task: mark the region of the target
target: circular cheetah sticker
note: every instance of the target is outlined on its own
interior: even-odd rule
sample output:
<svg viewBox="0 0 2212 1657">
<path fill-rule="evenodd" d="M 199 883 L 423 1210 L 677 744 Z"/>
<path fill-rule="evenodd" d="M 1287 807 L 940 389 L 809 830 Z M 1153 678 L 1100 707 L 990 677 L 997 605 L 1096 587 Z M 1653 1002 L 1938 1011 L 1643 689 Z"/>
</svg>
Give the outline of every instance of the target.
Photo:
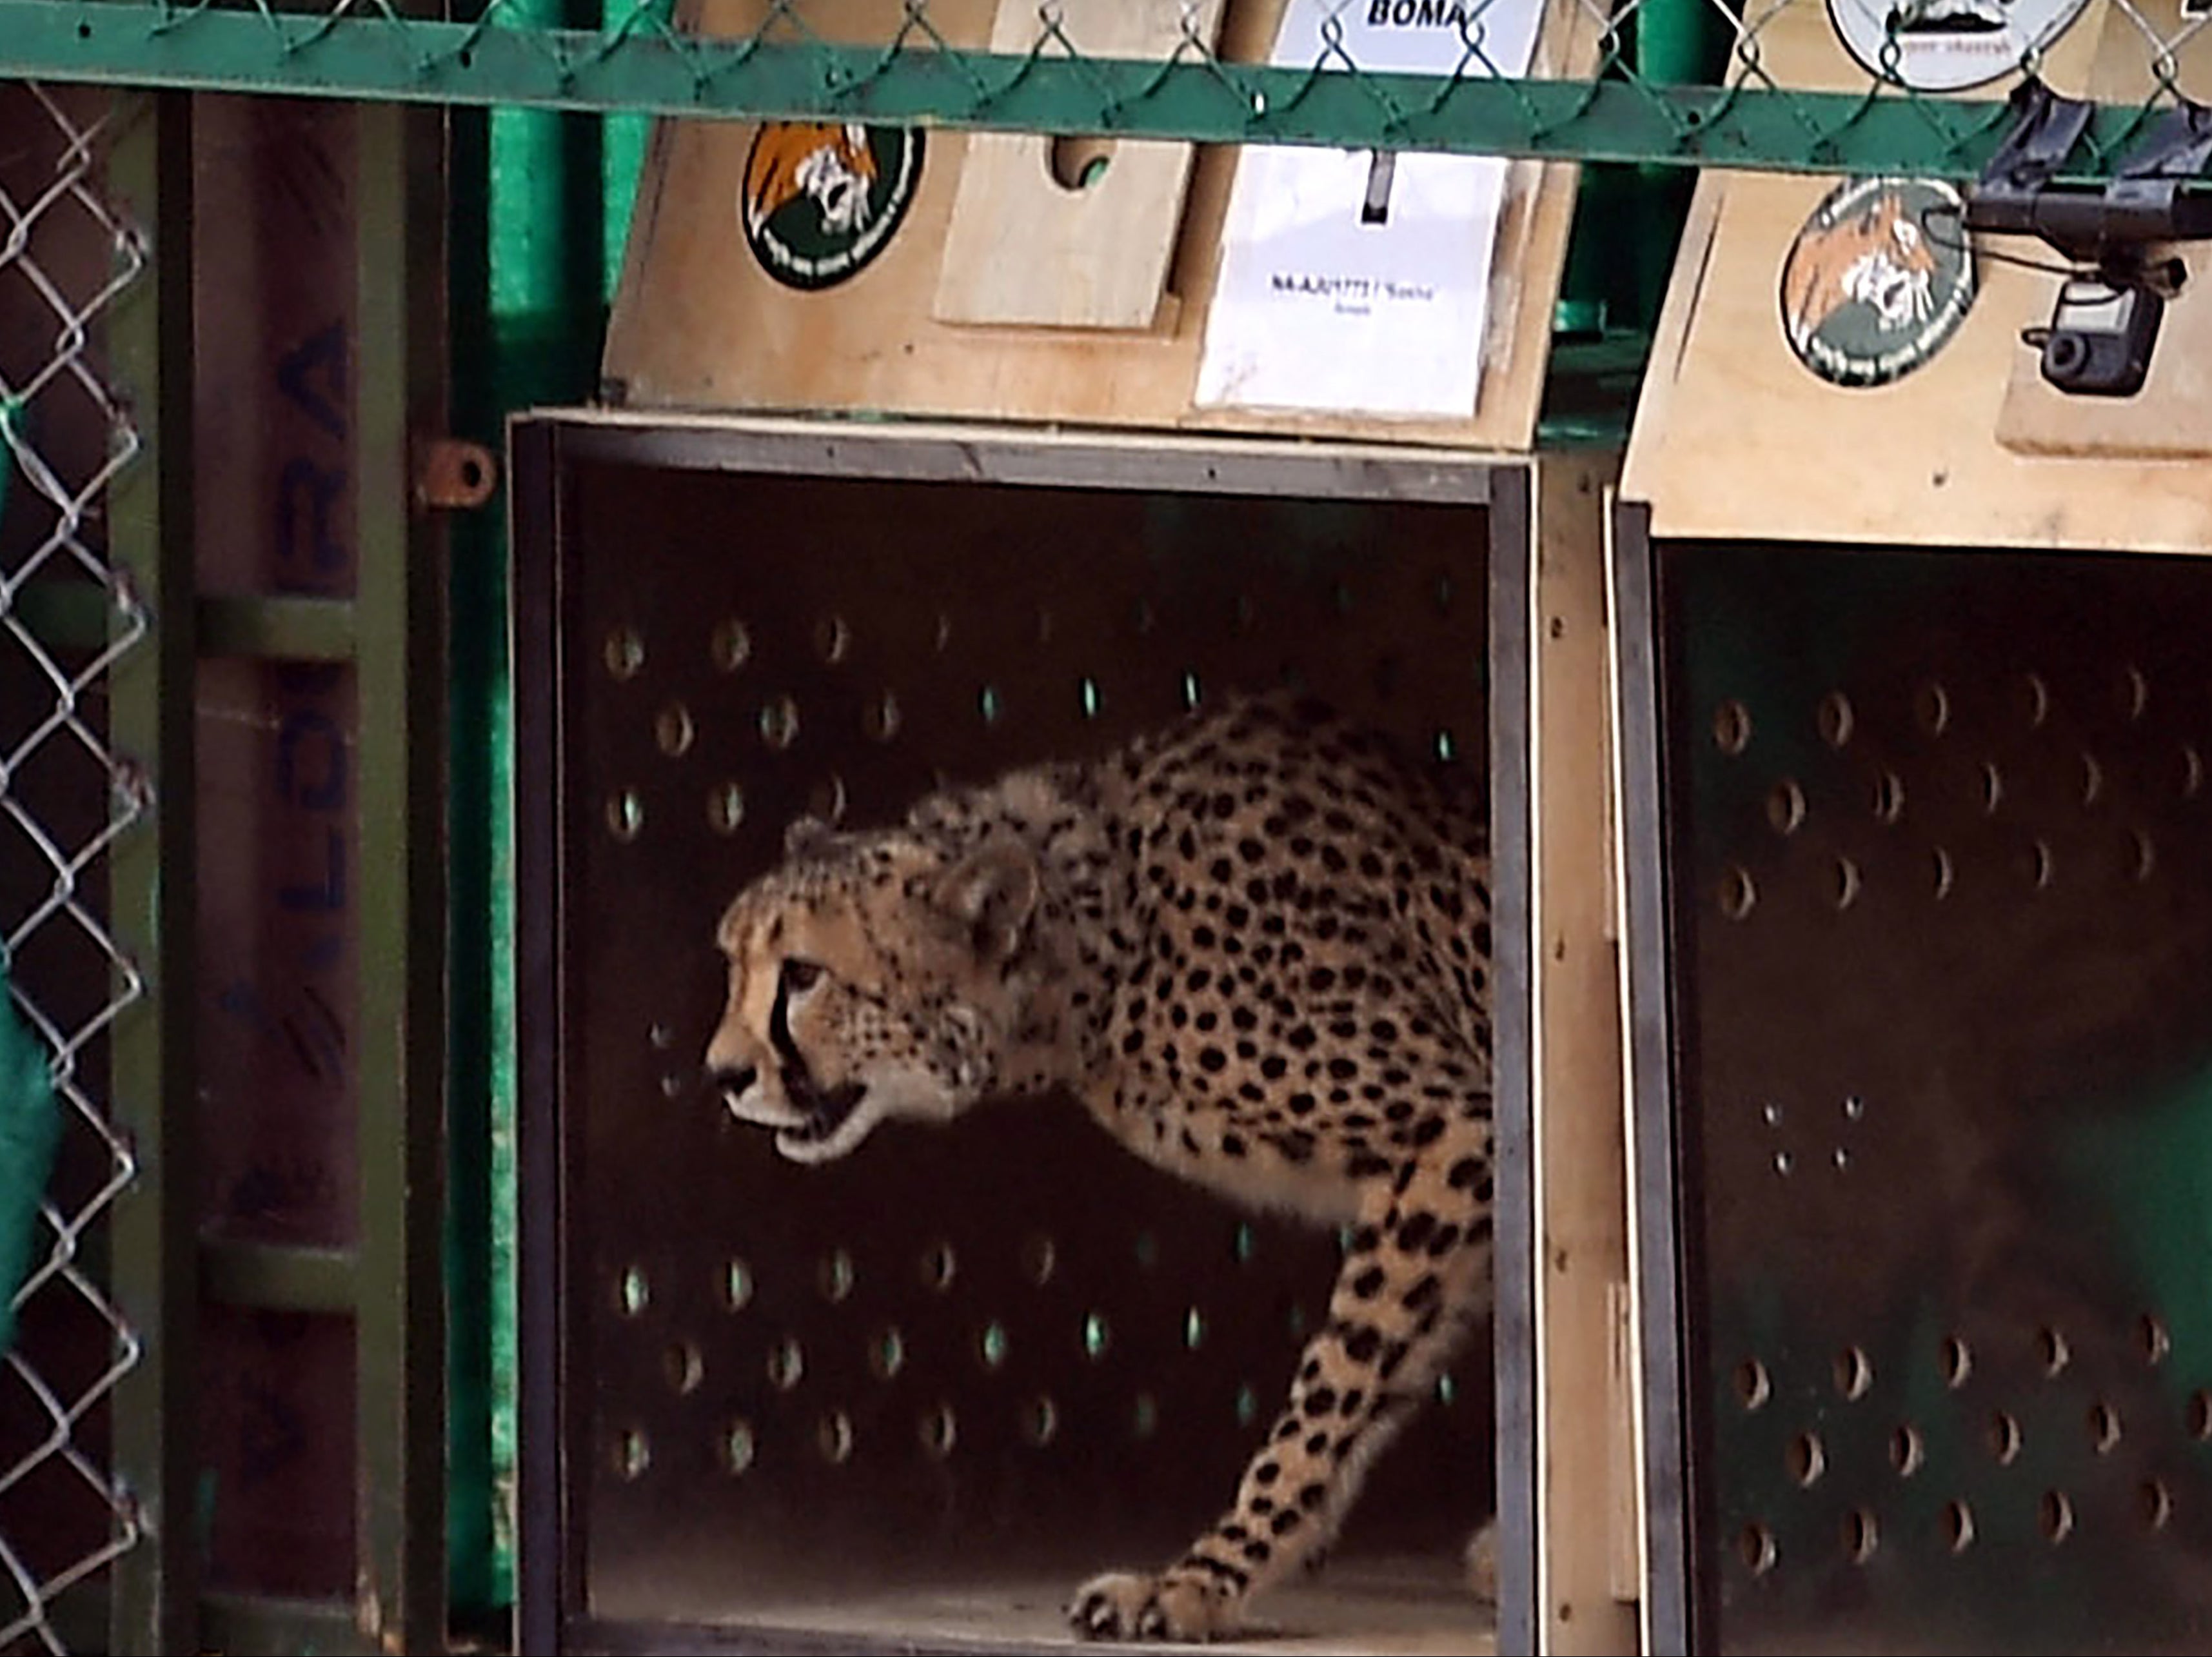
<svg viewBox="0 0 2212 1657">
<path fill-rule="evenodd" d="M 1964 202 L 1955 189 L 1941 181 L 1877 177 L 1846 181 L 1830 192 L 1801 228 L 1783 265 L 1779 298 L 1784 332 L 1792 350 L 1810 371 L 1839 386 L 1866 387 L 1892 382 L 1929 360 L 1948 341 L 1972 305 L 1976 289 L 1974 259 L 1963 232 Z"/>
<path fill-rule="evenodd" d="M 858 123 L 764 123 L 756 133 L 749 151 L 738 210 L 747 242 L 759 264 L 775 279 L 794 289 L 816 291 L 842 283 L 864 269 L 889 245 L 915 193 L 923 159 L 924 137 L 919 129 L 865 126 Z"/>
<path fill-rule="evenodd" d="M 2082 10 L 2087 0 L 1827 0 L 1832 22 L 1845 46 L 1863 66 L 1889 82 L 1919 90 L 1946 91 L 1983 84 L 2013 72 L 2054 43 Z"/>
</svg>

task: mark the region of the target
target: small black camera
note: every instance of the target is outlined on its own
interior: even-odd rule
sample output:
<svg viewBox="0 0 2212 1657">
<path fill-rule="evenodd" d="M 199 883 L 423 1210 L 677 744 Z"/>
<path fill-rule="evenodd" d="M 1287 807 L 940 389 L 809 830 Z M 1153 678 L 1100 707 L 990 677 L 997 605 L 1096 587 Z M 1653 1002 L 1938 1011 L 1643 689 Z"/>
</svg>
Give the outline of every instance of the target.
<svg viewBox="0 0 2212 1657">
<path fill-rule="evenodd" d="M 2040 371 L 2045 381 L 2069 394 L 2119 397 L 2133 396 L 2145 382 L 2164 308 L 2163 297 L 2151 285 L 2109 282 L 2096 275 L 2068 277 L 2062 285 L 2050 327 L 2028 331 L 2024 339 L 2040 347 Z"/>
</svg>

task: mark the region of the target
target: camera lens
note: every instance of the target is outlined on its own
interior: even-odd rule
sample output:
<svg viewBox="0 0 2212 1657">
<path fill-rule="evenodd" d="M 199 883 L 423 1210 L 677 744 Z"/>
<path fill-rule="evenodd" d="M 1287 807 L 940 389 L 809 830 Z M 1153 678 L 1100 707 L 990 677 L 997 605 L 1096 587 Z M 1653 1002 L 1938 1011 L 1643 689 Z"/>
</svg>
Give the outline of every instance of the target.
<svg viewBox="0 0 2212 1657">
<path fill-rule="evenodd" d="M 2042 367 L 2045 376 L 2052 381 L 2063 384 L 2075 381 L 2087 367 L 2091 353 L 2087 340 L 2078 333 L 2065 330 L 2055 330 L 2048 337 L 2044 346 Z"/>
</svg>

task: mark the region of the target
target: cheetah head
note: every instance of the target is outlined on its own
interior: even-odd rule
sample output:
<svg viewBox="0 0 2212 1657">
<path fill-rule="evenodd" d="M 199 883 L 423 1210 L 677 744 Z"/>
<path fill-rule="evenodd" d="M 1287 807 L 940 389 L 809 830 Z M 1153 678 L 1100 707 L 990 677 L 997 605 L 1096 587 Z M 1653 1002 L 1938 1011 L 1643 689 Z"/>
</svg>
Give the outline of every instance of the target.
<svg viewBox="0 0 2212 1657">
<path fill-rule="evenodd" d="M 1036 863 L 1026 846 L 1010 839 L 951 849 L 904 830 L 846 836 L 804 821 L 787 836 L 785 862 L 742 892 L 722 917 L 716 940 L 727 961 L 727 1004 L 704 1057 L 708 1079 L 738 1119 L 773 1130 L 779 1152 L 794 1162 L 821 1162 L 849 1154 L 880 1121 L 896 1117 L 947 1122 L 994 1091 L 1024 1001 L 1020 959 L 1040 888 Z"/>
</svg>

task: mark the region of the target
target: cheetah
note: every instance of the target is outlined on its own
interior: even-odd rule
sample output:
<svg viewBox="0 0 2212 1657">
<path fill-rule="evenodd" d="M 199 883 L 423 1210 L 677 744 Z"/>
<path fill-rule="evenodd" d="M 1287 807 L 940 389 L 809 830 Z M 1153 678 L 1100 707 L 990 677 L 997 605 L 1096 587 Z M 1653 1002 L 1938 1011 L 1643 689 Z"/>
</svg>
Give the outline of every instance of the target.
<svg viewBox="0 0 2212 1657">
<path fill-rule="evenodd" d="M 1088 1638 L 1206 1641 L 1237 1632 L 1255 1596 L 1320 1556 L 1375 1457 L 1418 1407 L 1466 1332 L 1489 1311 L 1492 1194 L 1488 850 L 1481 811 L 1317 703 L 1279 693 L 1198 710 L 1093 763 L 1053 763 L 922 798 L 899 827 L 844 833 L 803 818 L 787 834 L 784 861 L 739 894 L 720 919 L 717 941 L 728 962 L 727 1005 L 704 1058 L 708 1080 L 738 1119 L 771 1131 L 783 1157 L 813 1164 L 848 1154 L 886 1118 L 947 1122 L 987 1098 L 1065 1090 L 1138 1156 L 1231 1199 L 1339 1228 L 1347 1242 L 1324 1320 L 1301 1352 L 1288 1398 L 1247 1465 L 1230 1508 L 1164 1570 L 1102 1574 L 1078 1588 L 1066 1615 Z"/>
</svg>

